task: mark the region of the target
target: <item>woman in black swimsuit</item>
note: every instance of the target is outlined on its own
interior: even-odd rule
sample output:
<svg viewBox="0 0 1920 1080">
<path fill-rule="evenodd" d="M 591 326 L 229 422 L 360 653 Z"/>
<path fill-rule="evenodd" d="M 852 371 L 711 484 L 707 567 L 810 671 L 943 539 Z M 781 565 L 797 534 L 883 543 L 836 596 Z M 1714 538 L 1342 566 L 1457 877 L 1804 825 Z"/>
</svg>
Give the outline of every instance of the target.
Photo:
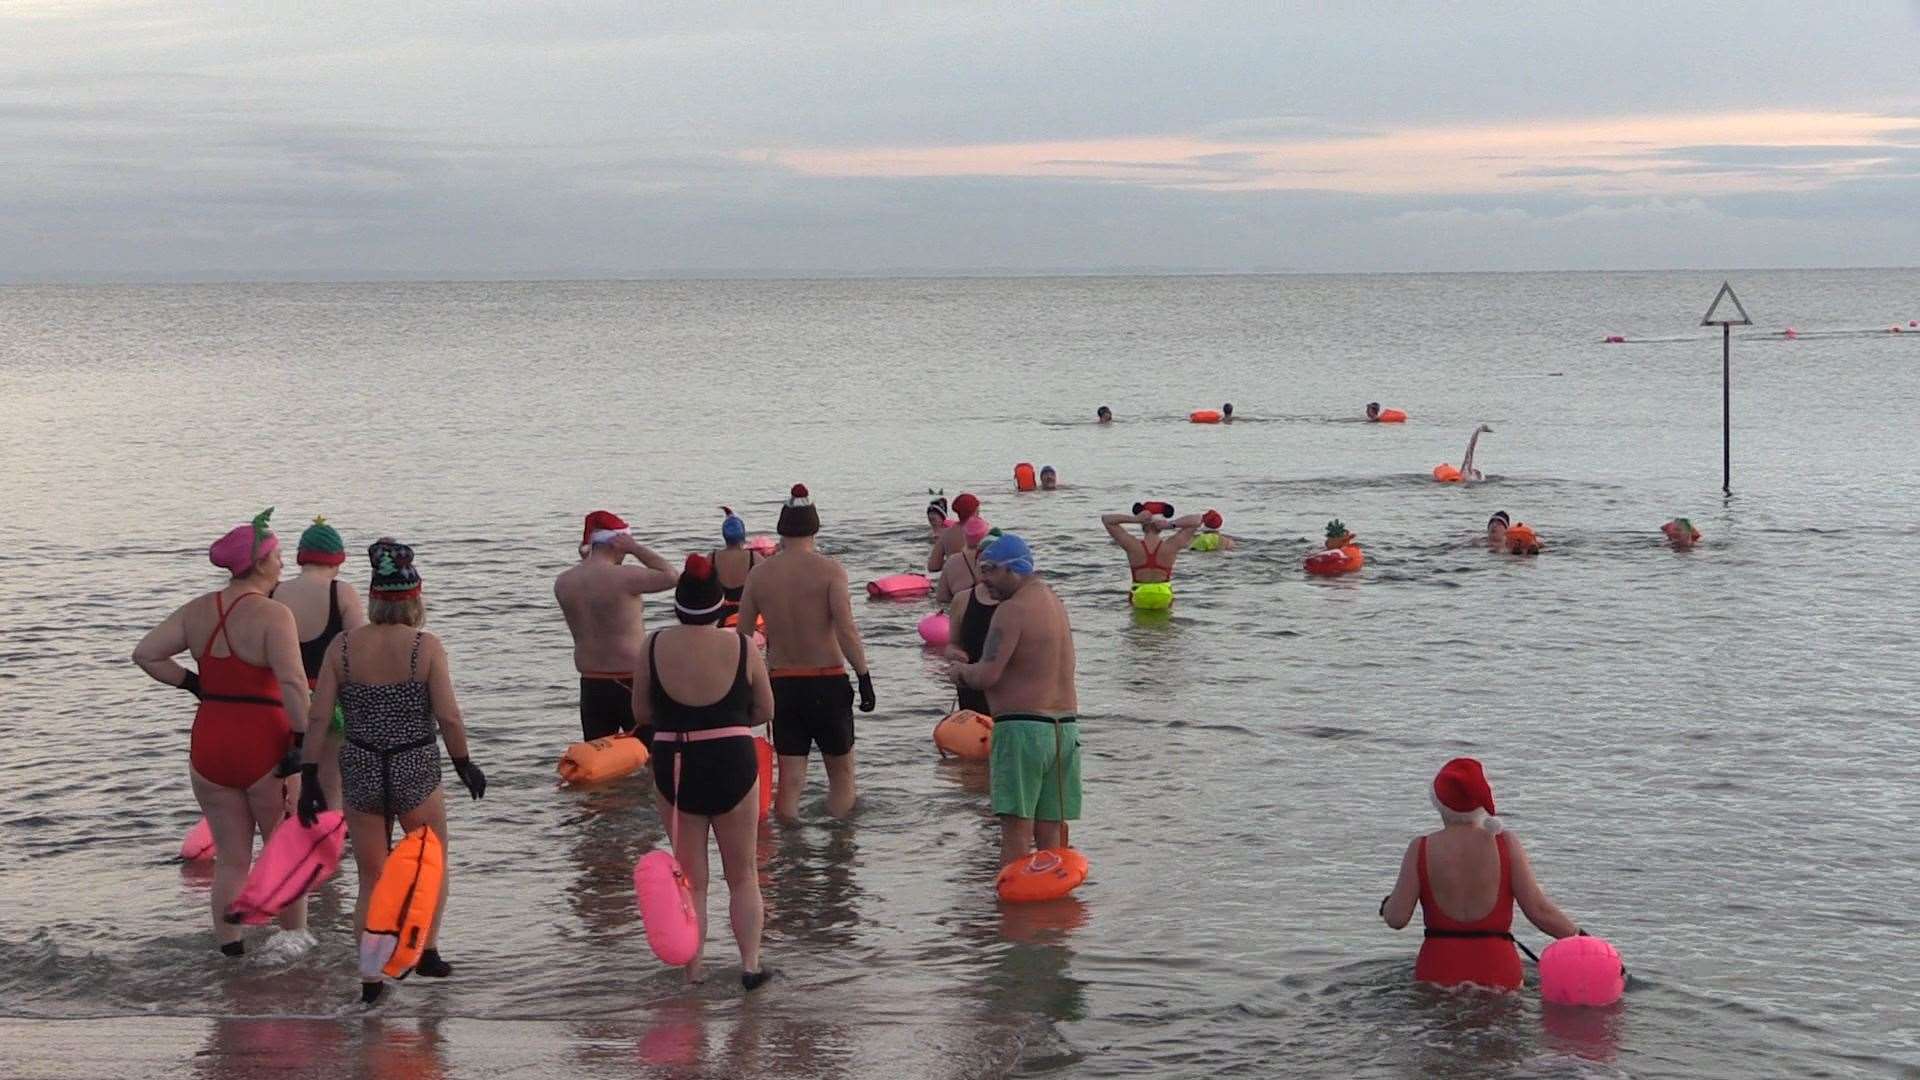
<svg viewBox="0 0 1920 1080">
<path fill-rule="evenodd" d="M 654 632 L 648 637 L 634 675 L 633 714 L 637 723 L 654 728 L 652 763 L 662 821 L 677 817 L 674 853 L 687 876 L 704 946 L 708 879 L 708 834 L 711 829 L 719 847 L 729 894 L 730 923 L 742 958 L 742 984 L 751 991 L 768 978 L 759 956 L 764 911 L 755 868 L 759 773 L 752 728 L 770 722 L 775 707 L 764 661 L 743 635 L 718 627 L 726 607 L 718 575 L 706 556 L 690 555 L 675 591 L 675 610 L 681 625 Z M 702 960 L 699 954 L 687 967 L 689 981 L 702 979 Z"/>
<path fill-rule="evenodd" d="M 955 597 L 949 609 L 950 641 L 946 655 L 957 662 L 975 663 L 980 660 L 988 633 L 999 602 L 982 582 Z M 957 694 L 957 708 L 992 716 L 986 692 L 960 684 Z"/>
<path fill-rule="evenodd" d="M 300 640 L 301 657 L 310 689 L 317 687 L 322 662 L 332 641 L 343 631 L 351 631 L 368 623 L 361 597 L 350 584 L 340 581 L 337 575 L 346 556 L 341 535 L 320 516 L 299 537 L 297 556 L 300 572 L 296 578 L 279 582 L 268 595 L 293 611 Z M 322 761 L 318 776 L 330 806 L 342 806 L 342 783 L 337 757 L 329 753 Z M 340 735 L 340 712 L 335 709 L 332 732 Z"/>
</svg>

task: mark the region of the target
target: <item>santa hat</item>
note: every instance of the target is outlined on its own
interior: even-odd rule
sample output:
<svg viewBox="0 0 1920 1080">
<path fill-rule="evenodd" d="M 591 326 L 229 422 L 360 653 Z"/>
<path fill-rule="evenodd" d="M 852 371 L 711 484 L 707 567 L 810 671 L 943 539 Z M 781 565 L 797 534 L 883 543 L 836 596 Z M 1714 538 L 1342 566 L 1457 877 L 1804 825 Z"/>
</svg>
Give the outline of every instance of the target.
<svg viewBox="0 0 1920 1080">
<path fill-rule="evenodd" d="M 587 553 L 593 545 L 608 543 L 619 534 L 628 530 L 629 526 L 624 520 L 610 511 L 597 510 L 586 515 L 580 547 L 583 555 Z"/>
<path fill-rule="evenodd" d="M 971 493 L 963 492 L 952 501 L 952 510 L 956 517 L 963 523 L 977 513 L 980 505 L 979 498 Z"/>
<path fill-rule="evenodd" d="M 1480 763 L 1476 759 L 1462 757 L 1449 760 L 1435 776 L 1430 794 L 1433 805 L 1444 813 L 1469 817 L 1482 828 L 1491 833 L 1499 833 L 1503 826 L 1498 818 L 1492 793 Z"/>
<path fill-rule="evenodd" d="M 790 491 L 790 496 L 783 505 L 776 526 L 776 532 L 782 537 L 812 537 L 819 531 L 819 518 L 807 488 L 802 484 L 794 484 Z"/>
</svg>

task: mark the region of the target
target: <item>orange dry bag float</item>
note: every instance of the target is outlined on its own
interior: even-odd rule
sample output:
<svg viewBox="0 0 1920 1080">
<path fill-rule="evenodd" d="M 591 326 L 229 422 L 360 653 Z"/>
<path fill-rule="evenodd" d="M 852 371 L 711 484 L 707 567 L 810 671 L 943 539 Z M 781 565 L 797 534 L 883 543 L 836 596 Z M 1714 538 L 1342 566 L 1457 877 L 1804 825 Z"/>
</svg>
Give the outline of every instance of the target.
<svg viewBox="0 0 1920 1080">
<path fill-rule="evenodd" d="M 421 955 L 439 907 L 444 873 L 444 848 L 435 830 L 424 825 L 407 834 L 390 852 L 370 899 L 364 928 L 359 941 L 360 976 L 363 982 L 378 982 L 382 977 L 402 979 L 414 969 Z"/>
<path fill-rule="evenodd" d="M 984 761 L 990 757 L 993 722 L 991 718 L 971 710 L 961 709 L 938 721 L 933 733 L 935 745 L 943 758 L 949 754 L 965 760 Z"/>
<path fill-rule="evenodd" d="M 1456 483 L 1461 482 L 1462 476 L 1458 467 L 1448 463 L 1443 463 L 1434 467 L 1432 473 L 1434 480 L 1443 483 Z"/>
<path fill-rule="evenodd" d="M 1021 492 L 1030 492 L 1035 490 L 1037 484 L 1035 470 L 1032 464 L 1023 462 L 1016 465 L 1014 469 L 1014 476 L 1017 490 Z"/>
<path fill-rule="evenodd" d="M 1506 531 L 1506 542 L 1509 553 L 1529 555 L 1538 555 L 1543 547 L 1533 529 L 1523 523 L 1513 523 Z"/>
<path fill-rule="evenodd" d="M 1223 414 L 1218 410 L 1205 409 L 1192 412 L 1189 417 L 1190 421 L 1197 424 L 1213 424 L 1222 422 Z"/>
<path fill-rule="evenodd" d="M 1373 421 L 1380 423 L 1405 423 L 1409 416 L 1405 411 L 1396 409 L 1382 409 Z"/>
<path fill-rule="evenodd" d="M 626 776 L 644 767 L 649 759 L 648 751 L 640 739 L 631 735 L 622 734 L 571 744 L 556 766 L 563 784 L 588 784 L 604 782 Z"/>
</svg>

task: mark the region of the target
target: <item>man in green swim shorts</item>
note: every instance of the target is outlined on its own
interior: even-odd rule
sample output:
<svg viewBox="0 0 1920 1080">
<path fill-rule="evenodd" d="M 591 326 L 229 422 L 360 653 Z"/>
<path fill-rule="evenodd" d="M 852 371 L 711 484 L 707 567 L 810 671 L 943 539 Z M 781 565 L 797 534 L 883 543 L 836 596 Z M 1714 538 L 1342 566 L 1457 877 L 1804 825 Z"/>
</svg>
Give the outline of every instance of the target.
<svg viewBox="0 0 1920 1080">
<path fill-rule="evenodd" d="M 1009 865 L 1037 850 L 1066 845 L 1066 822 L 1080 816 L 1081 782 L 1074 643 L 1066 608 L 1048 584 L 1036 576 L 1030 547 L 1017 535 L 1005 534 L 980 552 L 980 580 L 999 601 L 979 662 L 953 665 L 948 673 L 955 684 L 985 691 L 995 721 L 990 761 L 992 806 L 1002 826 L 1001 866 Z"/>
</svg>

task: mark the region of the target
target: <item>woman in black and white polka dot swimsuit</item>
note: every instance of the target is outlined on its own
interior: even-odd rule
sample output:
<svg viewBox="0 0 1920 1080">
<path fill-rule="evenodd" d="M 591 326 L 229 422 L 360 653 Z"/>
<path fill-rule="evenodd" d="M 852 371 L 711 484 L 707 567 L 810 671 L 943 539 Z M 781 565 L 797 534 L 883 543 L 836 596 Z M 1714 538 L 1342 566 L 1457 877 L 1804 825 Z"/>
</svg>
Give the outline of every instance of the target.
<svg viewBox="0 0 1920 1080">
<path fill-rule="evenodd" d="M 473 798 L 485 793 L 485 775 L 469 760 L 465 728 L 454 694 L 446 649 L 436 636 L 420 629 L 425 619 L 419 576 L 409 547 L 384 539 L 368 550 L 375 572 L 369 594 L 368 625 L 337 635 L 323 659 L 311 714 L 330 718 L 336 700 L 343 715 L 343 736 L 332 735 L 324 721 L 316 730 L 328 733 L 308 742 L 299 807 L 300 819 L 310 822 L 325 806 L 325 795 L 317 781 L 318 761 L 338 744 L 348 830 L 357 863 L 360 895 L 356 910 L 356 932 L 365 928 L 368 902 L 386 864 L 395 822 L 403 834 L 429 826 L 446 842 L 446 806 L 437 741 L 444 740 L 451 763 Z M 415 972 L 432 978 L 450 974 L 452 968 L 437 954 L 438 916 Z"/>
</svg>

